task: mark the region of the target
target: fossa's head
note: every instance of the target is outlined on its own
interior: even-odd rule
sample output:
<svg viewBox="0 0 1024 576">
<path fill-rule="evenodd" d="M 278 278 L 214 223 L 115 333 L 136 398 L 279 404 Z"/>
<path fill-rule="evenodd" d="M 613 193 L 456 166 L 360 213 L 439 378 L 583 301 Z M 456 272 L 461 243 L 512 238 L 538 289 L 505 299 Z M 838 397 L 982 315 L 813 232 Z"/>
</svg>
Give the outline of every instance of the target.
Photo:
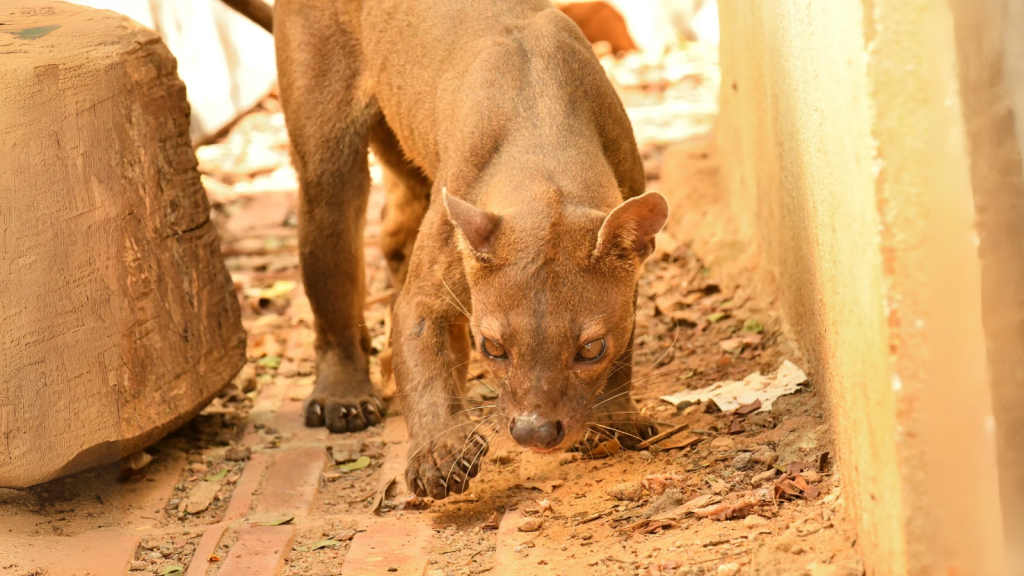
<svg viewBox="0 0 1024 576">
<path fill-rule="evenodd" d="M 608 213 L 572 205 L 530 205 L 493 215 L 445 192 L 445 206 L 457 232 L 472 297 L 471 327 L 476 347 L 499 382 L 498 415 L 517 443 L 541 452 L 565 448 L 582 439 L 599 403 L 627 393 L 637 280 L 643 261 L 653 252 L 655 235 L 664 226 L 668 213 L 666 199 L 653 191 L 626 201 Z M 620 390 L 605 389 L 610 379 Z"/>
</svg>

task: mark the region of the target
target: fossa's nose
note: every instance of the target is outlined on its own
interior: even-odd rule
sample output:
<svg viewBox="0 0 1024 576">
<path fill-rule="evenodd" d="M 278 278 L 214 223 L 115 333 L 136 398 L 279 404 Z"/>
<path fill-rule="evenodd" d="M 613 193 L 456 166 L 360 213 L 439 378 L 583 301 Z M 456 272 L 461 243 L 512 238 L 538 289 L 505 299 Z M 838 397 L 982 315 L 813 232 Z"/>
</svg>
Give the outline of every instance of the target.
<svg viewBox="0 0 1024 576">
<path fill-rule="evenodd" d="M 510 425 L 510 431 L 512 436 L 517 443 L 524 447 L 542 450 L 551 450 L 558 446 L 565 437 L 565 430 L 562 421 L 544 418 L 534 413 L 534 414 L 521 415 L 513 419 Z"/>
</svg>

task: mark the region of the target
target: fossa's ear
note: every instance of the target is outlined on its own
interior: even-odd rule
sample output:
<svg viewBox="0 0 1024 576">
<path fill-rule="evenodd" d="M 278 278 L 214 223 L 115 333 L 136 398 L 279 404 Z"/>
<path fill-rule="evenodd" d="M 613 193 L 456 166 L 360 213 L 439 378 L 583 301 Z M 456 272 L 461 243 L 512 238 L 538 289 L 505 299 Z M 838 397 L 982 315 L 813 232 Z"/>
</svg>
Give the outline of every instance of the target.
<svg viewBox="0 0 1024 576">
<path fill-rule="evenodd" d="M 449 194 L 445 188 L 441 188 L 443 199 L 449 219 L 460 231 L 468 246 L 475 254 L 485 256 L 493 252 L 493 242 L 501 217 L 479 209 L 467 202 Z"/>
<path fill-rule="evenodd" d="M 612 211 L 606 218 L 599 232 L 594 256 L 615 256 L 629 259 L 638 258 L 641 263 L 654 251 L 656 234 L 661 231 L 668 217 L 668 205 L 663 196 L 656 192 L 648 192 L 624 202 Z"/>
</svg>

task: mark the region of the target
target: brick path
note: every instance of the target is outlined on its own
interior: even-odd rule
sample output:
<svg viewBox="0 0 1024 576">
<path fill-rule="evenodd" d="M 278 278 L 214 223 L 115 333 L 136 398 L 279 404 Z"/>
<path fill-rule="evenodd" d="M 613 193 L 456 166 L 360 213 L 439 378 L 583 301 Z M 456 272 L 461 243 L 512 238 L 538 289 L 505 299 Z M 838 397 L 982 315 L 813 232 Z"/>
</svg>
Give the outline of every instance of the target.
<svg viewBox="0 0 1024 576">
<path fill-rule="evenodd" d="M 254 450 L 238 480 L 221 522 L 192 528 L 192 534 L 201 534 L 191 562 L 186 568 L 185 576 L 272 576 L 279 573 L 293 548 L 295 536 L 310 521 L 308 516 L 317 495 L 321 474 L 328 461 L 327 446 L 342 436 L 328 435 L 325 429 L 306 429 L 300 419 L 301 402 L 289 400 L 275 385 L 266 386 L 257 400 L 244 442 Z M 122 505 L 130 511 L 122 527 L 96 529 L 71 537 L 30 535 L 31 521 L 14 519 L 9 534 L 0 534 L 0 575 L 38 573 L 53 576 L 105 576 L 126 573 L 140 540 L 148 536 L 160 536 L 176 526 L 160 527 L 156 517 L 162 513 L 185 465 L 183 457 L 160 470 Z M 338 574 L 358 576 L 391 575 L 407 576 L 424 574 L 433 533 L 428 515 L 406 515 L 402 517 L 378 517 L 361 512 L 362 518 L 343 565 L 338 567 Z M 394 479 L 396 484 L 388 494 L 405 492 L 402 478 L 407 452 L 407 433 L 404 420 L 400 417 L 387 420 L 384 433 L 387 448 L 376 485 L 382 488 Z M 251 423 L 263 421 L 293 435 L 277 449 L 262 451 Z M 225 556 L 210 561 L 225 535 L 235 531 L 238 535 Z M 278 526 L 258 525 L 265 520 L 295 517 L 291 523 Z"/>
</svg>

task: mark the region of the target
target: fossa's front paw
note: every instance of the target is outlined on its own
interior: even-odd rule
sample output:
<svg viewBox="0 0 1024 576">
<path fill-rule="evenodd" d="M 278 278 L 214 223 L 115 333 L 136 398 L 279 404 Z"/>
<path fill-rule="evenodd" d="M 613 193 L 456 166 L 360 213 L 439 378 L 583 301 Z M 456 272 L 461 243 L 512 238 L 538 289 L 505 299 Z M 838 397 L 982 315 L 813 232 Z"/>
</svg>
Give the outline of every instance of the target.
<svg viewBox="0 0 1024 576">
<path fill-rule="evenodd" d="M 348 396 L 334 396 L 315 392 L 305 401 L 304 410 L 305 425 L 311 427 L 325 426 L 332 432 L 338 433 L 359 431 L 382 422 L 385 409 L 383 402 L 380 397 L 375 394 L 356 397 Z"/>
<path fill-rule="evenodd" d="M 479 471 L 480 463 L 488 451 L 488 443 L 484 437 L 474 432 L 468 436 L 455 434 L 434 439 L 424 444 L 414 443 L 411 448 L 411 454 L 406 473 L 407 486 L 418 496 L 423 497 L 429 496 L 437 500 L 446 498 L 451 493 L 460 494 L 468 489 L 470 478 L 476 477 Z"/>
</svg>

